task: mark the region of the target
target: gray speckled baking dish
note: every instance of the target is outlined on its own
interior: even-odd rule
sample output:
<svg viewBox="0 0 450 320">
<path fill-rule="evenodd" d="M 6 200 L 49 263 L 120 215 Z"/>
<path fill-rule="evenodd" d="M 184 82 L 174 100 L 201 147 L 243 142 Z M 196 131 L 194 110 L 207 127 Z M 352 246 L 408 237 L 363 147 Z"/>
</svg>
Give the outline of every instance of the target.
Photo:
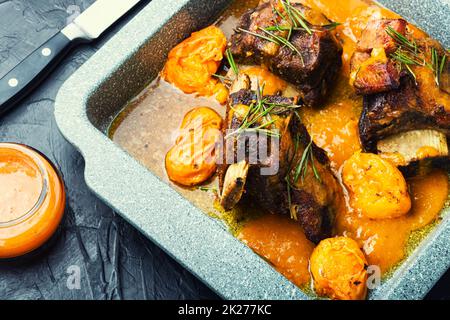
<svg viewBox="0 0 450 320">
<path fill-rule="evenodd" d="M 230 0 L 154 0 L 87 62 L 64 84 L 57 97 L 55 113 L 58 125 L 64 136 L 81 151 L 86 161 L 85 178 L 90 188 L 126 219 L 171 255 L 223 297 L 229 299 L 311 299 L 230 234 L 220 222 L 209 217 L 160 180 L 109 139 L 105 133 L 110 122 L 127 101 L 140 92 L 159 72 L 170 49 L 189 34 L 213 21 L 228 4 Z M 444 214 L 443 220 L 387 281 L 370 293 L 369 299 L 420 299 L 425 295 L 450 265 L 450 215 Z M 450 43 L 450 0 L 386 0 L 381 2 L 420 26 L 449 47 Z"/>
</svg>

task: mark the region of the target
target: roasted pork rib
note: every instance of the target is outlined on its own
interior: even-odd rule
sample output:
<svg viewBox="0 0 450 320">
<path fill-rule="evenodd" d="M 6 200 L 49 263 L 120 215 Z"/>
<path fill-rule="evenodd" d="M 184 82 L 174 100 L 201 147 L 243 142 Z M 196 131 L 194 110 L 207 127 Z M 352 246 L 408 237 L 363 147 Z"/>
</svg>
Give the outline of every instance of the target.
<svg viewBox="0 0 450 320">
<path fill-rule="evenodd" d="M 362 35 L 352 59 L 351 66 L 352 70 L 351 81 L 357 93 L 364 95 L 363 111 L 359 123 L 360 139 L 365 150 L 369 152 L 400 155 L 403 160 L 402 166 L 428 158 L 448 158 L 449 154 L 447 142 L 450 132 L 450 103 L 448 75 L 448 63 L 450 56 L 437 42 L 428 38 L 420 39 L 411 39 L 406 21 L 399 19 L 383 19 L 371 21 Z M 433 52 L 440 65 L 433 70 L 430 62 L 419 65 L 420 61 L 431 61 Z M 418 63 L 405 64 L 394 57 L 404 59 L 404 55 L 414 58 Z M 441 70 L 439 87 L 436 81 L 436 68 Z"/>
<path fill-rule="evenodd" d="M 330 236 L 333 211 L 333 203 L 337 186 L 336 182 L 328 166 L 328 159 L 324 151 L 319 148 L 313 143 L 305 127 L 289 106 L 297 105 L 296 99 L 286 98 L 279 96 L 265 96 L 261 98 L 273 111 L 269 116 L 273 124 L 265 129 L 276 129 L 280 136 L 273 137 L 261 132 L 257 135 L 257 143 L 247 143 L 244 135 L 230 134 L 242 127 L 242 123 L 249 119 L 246 110 L 259 101 L 256 92 L 250 90 L 250 79 L 245 75 L 240 75 L 233 87 L 227 112 L 225 137 L 226 142 L 225 156 L 228 160 L 233 159 L 233 164 L 223 164 L 219 170 L 219 177 L 221 193 L 221 204 L 227 210 L 231 209 L 244 197 L 256 203 L 262 208 L 273 214 L 289 215 L 298 222 L 305 232 L 307 238 L 314 242 Z M 278 139 L 278 145 L 274 147 L 270 142 L 266 153 L 261 150 L 263 139 Z M 245 155 L 239 158 L 236 146 L 242 143 L 246 144 Z M 250 132 L 261 125 L 262 119 L 248 128 Z M 274 172 L 264 174 L 262 170 L 269 168 L 277 168 Z M 248 159 L 258 159 L 253 163 Z"/>
<path fill-rule="evenodd" d="M 409 131 L 424 130 L 434 130 L 442 133 L 447 137 L 450 133 L 450 112 L 446 110 L 444 106 L 434 102 L 424 101 L 420 94 L 420 90 L 411 76 L 406 75 L 401 78 L 401 84 L 398 89 L 372 95 L 368 95 L 364 97 L 364 104 L 363 111 L 360 121 L 360 137 L 366 151 L 377 152 L 379 142 L 386 138 Z"/>
<path fill-rule="evenodd" d="M 326 26 L 331 23 L 326 17 L 308 7 L 298 4 L 291 5 L 306 18 L 305 22 L 310 26 L 309 31 L 298 27 L 290 31 L 287 26 L 292 26 L 293 22 L 287 18 L 288 14 L 283 7 L 280 7 L 278 1 L 270 1 L 264 3 L 244 14 L 241 18 L 235 33 L 231 39 L 231 51 L 236 60 L 243 64 L 266 64 L 272 72 L 296 86 L 300 92 L 301 97 L 305 104 L 311 106 L 319 106 L 330 90 L 342 64 L 342 48 L 332 32 Z M 287 40 L 290 45 L 280 45 L 266 39 L 275 39 L 269 33 Z"/>
</svg>

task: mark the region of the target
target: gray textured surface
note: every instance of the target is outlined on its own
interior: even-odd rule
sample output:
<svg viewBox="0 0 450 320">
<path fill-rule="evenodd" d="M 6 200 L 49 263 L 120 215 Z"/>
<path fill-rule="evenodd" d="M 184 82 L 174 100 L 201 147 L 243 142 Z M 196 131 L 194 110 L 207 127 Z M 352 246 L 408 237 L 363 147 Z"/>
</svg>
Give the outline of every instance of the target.
<svg viewBox="0 0 450 320">
<path fill-rule="evenodd" d="M 57 164 L 64 176 L 68 197 L 68 208 L 60 233 L 54 245 L 31 261 L 24 261 L 17 264 L 0 264 L 0 300 L 5 299 L 185 299 L 218 298 L 215 294 L 197 279 L 125 221 L 88 190 L 84 180 L 84 161 L 80 154 L 61 136 L 55 122 L 53 114 L 55 97 L 60 87 L 69 76 L 123 26 L 126 21 L 109 31 L 101 41 L 79 48 L 64 60 L 61 65 L 38 89 L 11 112 L 0 119 L 0 141 L 14 141 L 28 144 L 42 151 Z M 22 0 L 0 1 L 0 77 L 34 49 L 43 43 L 61 28 L 70 14 L 67 10 L 71 5 L 78 5 L 82 9 L 86 8 L 93 0 Z M 68 277 L 67 268 L 73 264 L 81 268 L 81 290 L 69 290 L 66 285 Z"/>
<path fill-rule="evenodd" d="M 174 0 L 169 2 L 162 0 L 154 0 L 137 17 L 109 42 L 64 85 L 58 96 L 55 113 L 59 127 L 67 138 L 80 149 L 86 160 L 86 181 L 91 188 L 135 226 L 184 264 L 190 270 L 226 298 L 307 298 L 304 294 L 283 278 L 242 244 L 228 234 L 221 224 L 205 215 L 125 153 L 101 132 L 127 99 L 131 98 L 159 69 L 162 64 L 164 55 L 178 39 L 204 24 L 204 18 L 216 13 L 223 7 L 227 0 L 201 1 Z M 402 266 L 397 270 L 392 278 L 371 294 L 371 298 L 414 299 L 422 298 L 450 265 L 450 251 L 446 248 L 450 237 L 450 221 L 447 215 L 441 223 Z M 446 3 L 429 1 L 426 6 L 431 6 L 441 14 L 440 21 L 448 18 L 449 8 Z M 448 24 L 433 31 L 431 23 L 424 27 L 443 41 L 448 35 Z M 414 1 L 410 1 L 403 6 L 405 16 L 413 16 L 421 7 L 414 7 Z M 393 0 L 382 3 L 397 3 Z"/>
</svg>

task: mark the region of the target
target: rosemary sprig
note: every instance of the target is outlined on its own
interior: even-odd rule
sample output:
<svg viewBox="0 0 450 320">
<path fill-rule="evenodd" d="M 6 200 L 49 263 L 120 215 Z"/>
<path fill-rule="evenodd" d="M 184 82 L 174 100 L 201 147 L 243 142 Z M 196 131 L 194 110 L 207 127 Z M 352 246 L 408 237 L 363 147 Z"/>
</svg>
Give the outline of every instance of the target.
<svg viewBox="0 0 450 320">
<path fill-rule="evenodd" d="M 312 145 L 313 141 L 311 138 L 310 142 L 305 149 L 302 156 L 301 160 L 298 164 L 295 170 L 294 179 L 294 183 L 297 183 L 299 178 L 301 178 L 302 183 L 303 182 L 308 170 L 308 163 L 310 163 L 315 177 L 319 182 L 323 182 L 319 174 L 315 165 L 315 161 L 313 153 L 313 150 Z"/>
<path fill-rule="evenodd" d="M 398 44 L 403 47 L 407 49 L 417 53 L 418 52 L 418 48 L 417 44 L 413 39 L 412 41 L 407 38 L 403 35 L 390 26 L 389 25 L 386 29 L 386 33 Z"/>
<path fill-rule="evenodd" d="M 291 4 L 290 0 L 279 0 L 283 8 L 284 14 L 274 4 L 272 7 L 273 12 L 283 20 L 289 23 L 289 26 L 283 26 L 277 25 L 263 28 L 259 27 L 257 28 L 266 34 L 262 34 L 241 28 L 238 28 L 239 31 L 244 32 L 267 41 L 274 43 L 278 45 L 287 47 L 292 51 L 299 55 L 303 65 L 305 65 L 303 57 L 301 53 L 290 41 L 293 30 L 303 30 L 312 35 L 312 29 L 316 29 L 306 19 L 303 13 L 297 8 Z M 321 29 L 332 30 L 341 24 L 337 22 L 332 22 L 330 24 L 318 27 Z M 282 32 L 288 31 L 286 38 L 273 33 L 275 31 Z"/>
<path fill-rule="evenodd" d="M 322 182 L 322 180 L 318 171 L 315 165 L 315 162 L 313 152 L 311 152 L 310 155 L 311 159 L 310 157 L 312 169 L 315 177 L 321 184 Z"/>
<path fill-rule="evenodd" d="M 423 53 L 419 49 L 416 42 L 414 40 L 410 40 L 390 26 L 388 26 L 385 31 L 393 40 L 397 43 L 398 47 L 396 51 L 390 55 L 391 58 L 397 61 L 412 75 L 417 83 L 417 78 L 411 67 L 412 66 L 425 66 L 426 62 L 423 57 Z"/>
<path fill-rule="evenodd" d="M 267 34 L 278 42 L 278 43 L 283 45 L 294 51 L 299 55 L 303 63 L 303 59 L 302 55 L 298 49 L 287 39 L 277 35 L 273 33 L 262 28 L 258 28 L 262 31 Z"/>
<path fill-rule="evenodd" d="M 216 192 L 218 191 L 217 188 L 211 187 L 204 187 L 200 186 L 202 187 L 198 187 L 198 190 L 206 192 L 212 191 L 210 192 Z"/>
<path fill-rule="evenodd" d="M 413 70 L 411 69 L 410 65 L 406 64 L 404 65 L 407 70 L 411 75 L 414 79 L 414 81 L 416 84 L 417 86 L 417 77 Z"/>
<path fill-rule="evenodd" d="M 441 63 L 439 70 L 438 76 L 437 80 L 438 78 L 438 84 L 440 87 L 440 79 L 444 70 L 446 63 L 447 57 L 445 54 L 442 58 Z"/>
<path fill-rule="evenodd" d="M 293 6 L 290 2 L 290 0 L 285 0 L 287 1 L 279 0 L 283 7 L 283 11 L 287 14 L 289 20 L 273 5 L 273 11 L 285 21 L 290 22 L 290 26 L 280 26 L 278 25 L 264 28 L 258 27 L 258 31 L 259 30 L 266 34 L 262 34 L 241 28 L 238 28 L 239 31 L 245 32 L 254 36 L 262 39 L 276 44 L 280 46 L 286 46 L 292 51 L 299 55 L 304 67 L 304 59 L 301 53 L 290 41 L 293 30 L 305 30 L 308 34 L 312 34 L 311 28 L 308 26 L 309 24 L 306 20 L 302 12 Z M 276 34 L 271 31 L 288 31 L 287 37 L 283 37 Z"/>
<path fill-rule="evenodd" d="M 417 56 L 409 54 L 406 50 L 406 52 L 400 48 L 398 48 L 394 53 L 390 55 L 390 57 L 400 63 L 400 66 L 404 67 L 411 75 L 414 79 L 417 84 L 417 77 L 413 70 L 412 70 L 411 66 L 424 66 L 426 62 L 423 60 L 419 60 L 418 61 Z"/>
<path fill-rule="evenodd" d="M 291 190 L 295 188 L 291 183 L 288 176 L 284 178 L 286 179 L 285 180 L 287 189 L 288 205 L 290 216 L 290 218 L 296 221 L 298 221 L 298 217 L 297 213 L 298 205 L 293 205 L 292 202 L 292 197 Z"/>
<path fill-rule="evenodd" d="M 291 209 L 292 205 L 291 192 L 291 185 L 289 180 L 288 177 L 285 177 L 285 180 L 287 188 L 288 206 L 289 207 L 290 215 L 291 219 L 297 220 L 295 216 L 293 214 L 293 210 Z"/>
<path fill-rule="evenodd" d="M 308 25 L 309 24 L 306 19 L 303 13 L 292 5 L 289 0 L 284 1 L 280 0 L 281 5 L 282 4 L 284 11 L 286 11 L 290 19 L 293 24 L 293 27 L 297 27 L 300 25 L 308 34 L 312 34 L 312 32 Z"/>
<path fill-rule="evenodd" d="M 263 100 L 265 84 L 265 82 L 264 81 L 261 87 L 258 76 L 256 79 L 256 87 L 257 85 L 256 92 L 257 100 L 258 102 L 262 102 Z"/>
<path fill-rule="evenodd" d="M 247 33 L 265 40 L 276 44 L 280 46 L 286 46 L 292 51 L 298 54 L 301 60 L 303 65 L 304 65 L 304 60 L 302 55 L 298 49 L 287 39 L 277 35 L 266 29 L 260 28 L 259 26 L 258 30 L 260 30 L 266 34 L 268 35 L 261 34 L 244 29 L 240 28 L 238 28 L 239 31 Z"/>
<path fill-rule="evenodd" d="M 271 111 L 270 114 L 274 115 L 278 115 L 283 113 L 289 110 L 294 110 L 294 112 L 298 109 L 299 109 L 303 106 L 297 105 L 285 104 L 275 103 L 265 102 L 265 106 L 274 107 Z"/>
<path fill-rule="evenodd" d="M 327 30 L 331 30 L 330 31 L 335 29 L 339 26 L 343 24 L 339 22 L 330 22 L 332 23 L 320 26 L 320 28 Z"/>
<path fill-rule="evenodd" d="M 244 32 L 267 41 L 274 43 L 280 46 L 286 46 L 293 51 L 297 53 L 300 57 L 302 61 L 302 62 L 304 66 L 304 62 L 303 57 L 299 51 L 290 41 L 267 30 L 262 28 L 257 28 L 267 34 L 267 36 L 263 34 L 256 33 L 246 29 L 238 28 L 239 31 Z"/>
<path fill-rule="evenodd" d="M 305 30 L 304 28 L 300 27 L 285 26 L 275 25 L 276 26 L 271 26 L 264 28 L 267 31 L 277 31 L 281 32 L 286 31 L 298 31 Z M 311 26 L 312 30 L 330 30 L 330 31 L 335 29 L 336 28 L 342 24 L 338 22 L 332 22 L 332 23 L 320 26 Z"/>
<path fill-rule="evenodd" d="M 217 74 L 213 74 L 212 76 L 217 78 L 223 81 L 223 82 L 230 83 L 233 81 L 233 80 L 228 77 Z"/>
<path fill-rule="evenodd" d="M 404 64 L 409 65 L 414 65 L 423 66 L 427 63 L 425 61 L 421 59 L 416 55 L 412 55 L 405 51 L 399 48 L 391 55 L 392 58 Z"/>
<path fill-rule="evenodd" d="M 238 28 L 239 31 L 247 33 L 256 37 L 258 37 L 267 41 L 272 42 L 279 45 L 279 44 L 276 40 L 258 33 L 247 30 L 242 28 Z"/>
<path fill-rule="evenodd" d="M 226 56 L 229 64 L 235 75 L 238 76 L 239 72 L 239 70 L 236 64 L 233 56 L 230 49 L 228 48 L 226 51 Z"/>
<path fill-rule="evenodd" d="M 264 28 L 265 31 L 270 31 L 268 32 L 275 31 L 282 33 L 285 33 L 287 30 L 287 35 L 283 38 L 290 42 L 291 41 L 291 37 L 294 30 L 294 28 L 292 25 L 286 26 L 281 26 L 277 23 L 273 26 Z M 298 28 L 297 28 L 297 29 L 301 30 Z"/>
<path fill-rule="evenodd" d="M 305 176 L 306 176 L 307 170 L 307 159 L 309 159 L 309 153 L 311 149 L 312 145 L 312 140 L 305 149 L 302 155 L 301 161 L 300 161 L 295 169 L 294 180 L 295 183 L 297 183 L 300 176 L 302 177 L 302 181 L 303 181 Z"/>
<path fill-rule="evenodd" d="M 295 30 L 304 30 L 301 28 L 297 28 L 290 26 L 286 26 L 274 25 L 276 26 L 271 26 L 264 28 L 264 30 L 269 31 L 277 31 L 281 32 Z"/>
<path fill-rule="evenodd" d="M 295 173 L 293 181 L 295 185 L 296 184 L 301 175 L 302 182 L 306 176 L 307 170 L 307 165 L 309 161 L 316 179 L 322 184 L 322 180 L 315 165 L 312 144 L 312 138 L 310 142 L 304 151 L 300 162 L 295 169 Z M 287 188 L 287 192 L 288 202 L 290 214 L 291 219 L 297 220 L 298 218 L 296 214 L 296 208 L 293 208 L 292 203 L 292 198 L 291 191 L 296 188 L 291 182 L 292 163 L 299 149 L 300 139 L 299 135 L 296 135 L 295 140 L 294 150 L 293 157 L 289 166 L 287 175 L 285 178 Z"/>
<path fill-rule="evenodd" d="M 297 220 L 298 218 L 295 210 L 292 208 L 291 189 L 293 189 L 293 186 L 291 185 L 290 174 L 292 170 L 292 163 L 295 158 L 295 156 L 297 153 L 299 146 L 299 135 L 296 135 L 295 137 L 294 152 L 291 160 L 289 164 L 288 173 L 286 177 L 285 176 L 286 187 L 287 185 L 288 205 L 291 219 Z"/>
<path fill-rule="evenodd" d="M 285 21 L 287 21 L 286 17 L 279 11 L 276 5 L 272 5 L 272 11 L 277 15 L 283 19 Z"/>
<path fill-rule="evenodd" d="M 265 134 L 272 137 L 280 137 L 279 133 L 269 129 L 275 122 L 275 120 L 266 121 L 262 123 L 255 127 L 253 127 L 261 121 L 259 120 L 265 120 L 266 116 L 270 113 L 273 107 L 267 108 L 264 107 L 265 99 L 258 99 L 257 104 L 253 103 L 250 105 L 241 125 L 234 131 L 228 134 L 225 138 L 226 140 L 231 136 L 238 135 L 244 132 L 257 132 Z"/>
<path fill-rule="evenodd" d="M 298 106 L 271 102 L 263 96 L 264 88 L 264 83 L 261 87 L 257 79 L 256 102 L 249 105 L 249 108 L 244 116 L 241 124 L 238 129 L 226 135 L 224 139 L 228 139 L 231 136 L 238 135 L 244 132 L 256 132 L 264 134 L 271 137 L 281 137 L 280 133 L 271 129 L 276 122 L 276 120 L 271 118 L 271 115 L 277 115 L 289 110 L 296 110 L 302 106 Z"/>
<path fill-rule="evenodd" d="M 440 81 L 445 65 L 447 57 L 445 54 L 441 58 L 438 52 L 435 48 L 431 48 L 431 55 L 432 59 L 431 68 L 434 73 L 435 77 L 435 81 L 438 87 L 440 86 Z"/>
<path fill-rule="evenodd" d="M 298 27 L 298 25 L 296 21 L 295 20 L 293 13 L 292 14 L 290 3 L 288 4 L 287 2 L 290 0 L 286 1 L 280 0 L 281 6 L 282 4 L 283 9 L 290 21 L 292 26 L 294 27 Z M 285 17 L 284 20 L 287 20 Z"/>
<path fill-rule="evenodd" d="M 390 26 L 386 29 L 386 33 L 399 45 L 398 49 L 390 56 L 395 60 L 405 67 L 415 80 L 417 83 L 417 78 L 411 67 L 412 66 L 426 66 L 430 68 L 434 74 L 436 85 L 440 87 L 440 80 L 447 58 L 445 54 L 441 57 L 435 48 L 431 48 L 431 64 L 426 61 L 424 52 L 420 49 L 414 40 L 410 40 Z"/>
</svg>

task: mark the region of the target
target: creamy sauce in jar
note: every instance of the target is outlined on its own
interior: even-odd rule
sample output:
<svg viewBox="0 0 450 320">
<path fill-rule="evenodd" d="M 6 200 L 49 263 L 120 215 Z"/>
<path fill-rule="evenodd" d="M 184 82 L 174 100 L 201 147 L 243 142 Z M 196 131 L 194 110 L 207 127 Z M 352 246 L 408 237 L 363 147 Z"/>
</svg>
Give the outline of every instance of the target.
<svg viewBox="0 0 450 320">
<path fill-rule="evenodd" d="M 12 143 L 0 143 L 0 260 L 15 258 L 29 253 L 37 249 L 50 239 L 57 229 L 63 216 L 65 207 L 65 192 L 63 182 L 53 164 L 41 154 L 32 148 L 23 145 Z"/>
<path fill-rule="evenodd" d="M 37 165 L 30 160 L 25 155 L 17 156 L 14 150 L 8 149 L 2 149 L 0 152 L 0 223 L 6 223 L 17 219 L 21 217 L 31 210 L 38 201 L 40 195 L 43 187 L 42 176 Z"/>
<path fill-rule="evenodd" d="M 362 98 L 355 94 L 349 83 L 350 69 L 350 59 L 356 47 L 356 43 L 370 18 L 399 18 L 397 14 L 364 0 L 337 1 L 333 0 L 304 0 L 298 1 L 317 9 L 333 21 L 342 23 L 335 31 L 344 48 L 342 69 L 327 103 L 319 109 L 301 109 L 302 118 L 316 144 L 328 153 L 333 171 L 338 178 L 344 162 L 361 149 L 358 131 L 358 122 L 362 109 Z M 448 198 L 448 173 L 441 170 L 436 170 L 425 176 L 417 177 L 408 181 L 411 190 L 412 210 L 408 215 L 397 219 L 377 220 L 364 219 L 351 210 L 345 200 L 345 190 L 342 186 L 343 197 L 338 200 L 334 235 L 345 235 L 357 240 L 371 264 L 378 265 L 385 274 L 402 261 L 417 242 L 410 241 L 410 235 L 429 226 L 440 219 L 440 213 Z M 112 139 L 162 179 L 169 183 L 164 168 L 164 156 L 173 144 L 176 132 L 184 115 L 194 107 L 209 106 L 223 116 L 226 108 L 220 105 L 212 98 L 201 98 L 185 94 L 163 81 L 156 81 L 131 103 L 112 125 L 110 133 Z M 171 184 L 175 189 L 205 212 L 223 219 L 229 224 L 234 234 L 296 285 L 303 288 L 309 283 L 308 261 L 314 246 L 304 235 L 298 224 L 288 218 L 266 214 L 257 209 L 249 210 L 243 206 L 227 214 L 218 208 L 213 192 L 205 192 L 198 189 L 187 189 Z M 259 1 L 236 0 L 227 10 L 217 24 L 229 39 L 241 15 L 249 8 L 255 7 Z M 424 33 L 413 26 L 414 37 L 424 37 Z M 214 179 L 207 187 L 217 188 L 217 183 Z M 258 71 L 259 75 L 266 73 Z"/>
</svg>

